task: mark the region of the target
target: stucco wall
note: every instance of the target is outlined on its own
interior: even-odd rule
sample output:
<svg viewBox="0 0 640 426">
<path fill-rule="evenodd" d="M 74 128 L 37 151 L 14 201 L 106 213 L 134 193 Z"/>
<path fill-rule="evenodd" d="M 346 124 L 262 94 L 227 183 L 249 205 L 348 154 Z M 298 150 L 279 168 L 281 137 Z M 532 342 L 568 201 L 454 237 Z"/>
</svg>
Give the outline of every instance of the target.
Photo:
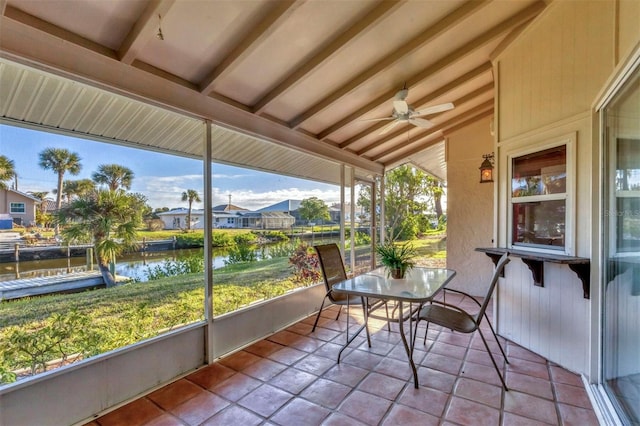
<svg viewBox="0 0 640 426">
<path fill-rule="evenodd" d="M 490 123 L 494 117 L 486 117 L 467 127 L 447 135 L 447 222 L 447 267 L 456 270 L 457 274 L 451 286 L 474 295 L 482 295 L 487 286 L 493 270 L 493 265 L 487 255 L 475 251 L 476 247 L 493 247 L 493 207 L 494 183 L 479 184 L 479 167 L 483 159 L 481 155 L 493 152 L 493 138 L 490 132 Z"/>
</svg>

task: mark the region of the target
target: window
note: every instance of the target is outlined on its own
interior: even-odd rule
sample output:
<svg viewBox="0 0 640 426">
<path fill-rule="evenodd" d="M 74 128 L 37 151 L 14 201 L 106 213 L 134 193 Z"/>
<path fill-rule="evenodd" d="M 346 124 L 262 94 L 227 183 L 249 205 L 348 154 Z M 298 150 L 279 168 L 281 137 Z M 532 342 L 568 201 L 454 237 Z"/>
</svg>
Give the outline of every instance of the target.
<svg viewBox="0 0 640 426">
<path fill-rule="evenodd" d="M 26 212 L 25 203 L 21 202 L 11 202 L 10 205 L 10 213 L 15 214 L 23 214 Z"/>
<path fill-rule="evenodd" d="M 514 248 L 526 248 L 561 251 L 568 253 L 571 249 L 567 239 L 571 233 L 568 224 L 571 220 L 570 211 L 571 203 L 570 194 L 571 168 L 569 168 L 572 149 L 571 141 L 534 152 L 514 155 L 510 157 L 511 191 L 511 243 Z"/>
</svg>

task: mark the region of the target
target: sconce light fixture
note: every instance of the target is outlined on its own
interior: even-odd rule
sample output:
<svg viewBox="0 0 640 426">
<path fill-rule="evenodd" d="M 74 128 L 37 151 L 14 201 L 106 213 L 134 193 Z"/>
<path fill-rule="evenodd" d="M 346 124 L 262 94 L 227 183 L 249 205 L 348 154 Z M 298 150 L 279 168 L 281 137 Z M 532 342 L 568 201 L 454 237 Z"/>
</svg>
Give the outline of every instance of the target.
<svg viewBox="0 0 640 426">
<path fill-rule="evenodd" d="M 494 153 L 489 154 L 483 154 L 483 161 L 479 167 L 480 171 L 480 183 L 486 183 L 493 182 L 493 173 L 494 165 L 493 167 L 494 157 Z"/>
</svg>

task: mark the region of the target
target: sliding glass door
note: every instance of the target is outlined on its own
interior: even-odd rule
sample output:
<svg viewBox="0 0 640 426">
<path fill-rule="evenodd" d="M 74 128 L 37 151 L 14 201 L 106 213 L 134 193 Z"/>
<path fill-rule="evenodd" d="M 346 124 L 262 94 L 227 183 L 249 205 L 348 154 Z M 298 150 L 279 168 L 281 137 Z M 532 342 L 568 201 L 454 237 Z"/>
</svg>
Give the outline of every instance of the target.
<svg viewBox="0 0 640 426">
<path fill-rule="evenodd" d="M 636 69 L 634 73 L 621 88 L 604 109 L 605 139 L 605 198 L 604 213 L 605 246 L 603 255 L 604 275 L 603 306 L 603 385 L 621 418 L 634 425 L 640 425 L 640 209 L 640 70 Z"/>
</svg>

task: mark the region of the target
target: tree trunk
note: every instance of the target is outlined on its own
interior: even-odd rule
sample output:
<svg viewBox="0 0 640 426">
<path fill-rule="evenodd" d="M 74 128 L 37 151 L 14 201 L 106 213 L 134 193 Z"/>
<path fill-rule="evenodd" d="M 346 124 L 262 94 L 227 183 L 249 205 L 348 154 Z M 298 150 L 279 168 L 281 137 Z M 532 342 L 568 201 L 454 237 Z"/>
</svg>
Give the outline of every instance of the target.
<svg viewBox="0 0 640 426">
<path fill-rule="evenodd" d="M 111 272 L 109 268 L 109 262 L 104 259 L 99 259 L 98 263 L 98 267 L 107 288 L 113 287 L 117 285 L 115 278 Z"/>
</svg>

